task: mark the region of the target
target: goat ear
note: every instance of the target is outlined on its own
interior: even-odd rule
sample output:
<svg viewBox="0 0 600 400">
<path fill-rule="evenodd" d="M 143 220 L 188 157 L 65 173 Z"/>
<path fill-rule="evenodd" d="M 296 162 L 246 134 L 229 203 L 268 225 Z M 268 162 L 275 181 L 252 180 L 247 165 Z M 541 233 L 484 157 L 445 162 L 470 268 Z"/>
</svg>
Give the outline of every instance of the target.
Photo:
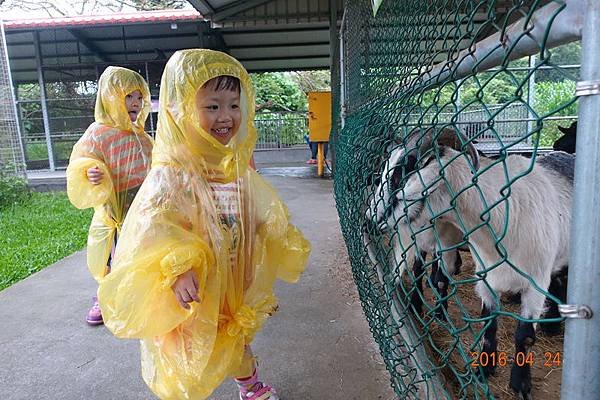
<svg viewBox="0 0 600 400">
<path fill-rule="evenodd" d="M 463 143 L 466 143 L 467 149 L 467 154 L 471 159 L 475 172 L 479 169 L 480 165 L 479 154 L 473 143 L 469 141 L 463 134 L 456 130 L 449 128 L 444 128 L 437 138 L 437 144 L 450 147 L 458 151 L 462 151 Z"/>
</svg>

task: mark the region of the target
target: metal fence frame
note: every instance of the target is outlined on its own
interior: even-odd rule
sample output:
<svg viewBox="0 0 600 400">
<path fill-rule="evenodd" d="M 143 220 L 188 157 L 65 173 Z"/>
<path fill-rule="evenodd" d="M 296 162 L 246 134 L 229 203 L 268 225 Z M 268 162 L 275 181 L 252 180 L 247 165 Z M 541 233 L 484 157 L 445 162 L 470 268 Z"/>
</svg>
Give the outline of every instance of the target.
<svg viewBox="0 0 600 400">
<path fill-rule="evenodd" d="M 565 329 L 563 380 L 561 390 L 561 400 L 580 400 L 598 398 L 600 391 L 600 359 L 597 354 L 600 349 L 600 298 L 597 291 L 597 284 L 600 278 L 600 217 L 596 208 L 600 201 L 600 141 L 598 135 L 600 124 L 600 38 L 600 2 L 596 0 L 587 0 L 582 29 L 582 59 L 581 80 L 577 85 L 577 96 L 579 96 L 579 114 L 573 209 L 573 218 L 571 226 L 571 248 L 567 303 L 561 310 L 567 318 Z"/>
<path fill-rule="evenodd" d="M 569 11 L 561 13 L 555 21 L 547 43 L 548 47 L 582 39 L 582 59 L 580 80 L 577 84 L 577 95 L 579 99 L 578 114 L 560 117 L 550 117 L 546 120 L 578 120 L 577 141 L 577 159 L 576 163 L 571 231 L 571 247 L 567 304 L 560 307 L 562 316 L 566 318 L 564 345 L 564 361 L 561 400 L 580 400 L 597 398 L 600 391 L 600 359 L 596 356 L 600 348 L 600 298 L 595 287 L 600 280 L 600 214 L 596 208 L 600 201 L 600 140 L 597 133 L 600 122 L 600 33 L 600 2 L 596 0 L 564 0 Z M 346 116 L 354 111 L 347 102 L 353 92 L 347 87 L 348 63 L 351 55 L 347 53 L 345 44 L 353 39 L 345 37 L 346 9 L 339 33 L 340 87 L 341 96 L 337 105 L 342 129 L 345 124 Z M 499 48 L 496 59 L 491 62 L 477 64 L 477 55 L 484 55 L 488 49 L 479 47 L 471 58 L 471 62 L 461 66 L 460 71 L 489 71 L 502 57 L 502 52 L 507 46 Z M 423 85 L 437 84 L 448 79 L 461 79 L 460 73 L 449 76 L 450 69 L 440 66 L 431 70 L 429 78 Z M 520 43 L 514 54 L 519 56 L 535 54 L 534 40 Z M 529 33 L 532 38 L 545 34 L 539 30 L 540 22 L 555 12 L 548 8 L 538 15 L 539 19 L 534 31 Z M 531 132 L 531 123 L 535 120 L 529 112 L 519 118 L 509 118 L 502 122 L 516 122 L 528 124 Z M 403 326 L 405 318 L 397 313 L 403 307 L 391 307 L 389 317 Z M 530 104 L 535 103 L 534 76 L 529 79 L 528 98 Z M 358 42 L 352 52 L 363 57 L 368 52 L 357 48 Z M 527 71 L 534 70 L 535 58 L 531 56 Z M 427 356 L 420 359 L 417 353 L 412 361 L 427 363 Z M 457 122 L 465 124 L 477 122 L 475 118 Z M 492 46 L 499 41 L 498 37 L 487 40 Z M 568 65 L 565 68 L 575 68 L 580 66 Z M 435 387 L 430 387 L 431 393 L 435 393 Z"/>
<path fill-rule="evenodd" d="M 266 112 L 255 114 L 254 122 L 258 137 L 255 149 L 259 151 L 262 150 L 278 150 L 306 144 L 305 136 L 308 135 L 308 117 L 307 113 L 301 112 Z"/>
</svg>

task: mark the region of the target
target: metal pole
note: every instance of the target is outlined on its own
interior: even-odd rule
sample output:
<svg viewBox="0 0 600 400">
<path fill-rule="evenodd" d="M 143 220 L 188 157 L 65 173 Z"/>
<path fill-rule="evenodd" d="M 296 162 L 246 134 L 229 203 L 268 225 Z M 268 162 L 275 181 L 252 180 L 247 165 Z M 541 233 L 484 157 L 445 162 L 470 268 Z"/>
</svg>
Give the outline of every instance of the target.
<svg viewBox="0 0 600 400">
<path fill-rule="evenodd" d="M 47 106 L 47 95 L 42 65 L 43 65 L 43 60 L 39 38 L 39 32 L 35 31 L 33 35 L 35 51 L 37 65 L 38 81 L 40 88 L 40 97 L 45 136 L 46 140 L 50 170 L 55 171 L 55 163 L 52 143 L 51 138 L 51 133 L 49 121 L 49 116 Z"/>
<path fill-rule="evenodd" d="M 335 137 L 338 133 L 337 130 L 339 126 L 337 119 L 333 119 L 333 116 L 337 115 L 336 110 L 337 103 L 339 103 L 339 77 L 340 71 L 338 70 L 339 66 L 339 54 L 337 46 L 338 40 L 337 17 L 337 0 L 330 0 L 329 4 L 330 12 L 329 30 L 330 36 L 329 40 L 330 44 L 330 77 L 332 121 L 331 130 L 330 132 L 335 134 L 330 136 L 329 141 L 333 145 L 329 146 L 332 163 L 332 173 L 334 172 L 333 167 L 335 164 Z M 322 147 L 322 143 L 318 145 Z M 322 176 L 322 172 L 319 176 Z"/>
<path fill-rule="evenodd" d="M 206 45 L 206 42 L 205 35 L 208 29 L 207 22 L 202 21 L 197 25 L 199 44 L 199 48 L 206 48 L 205 43 Z"/>
<path fill-rule="evenodd" d="M 150 78 L 149 75 L 148 62 L 144 62 L 145 68 L 145 73 L 146 79 L 149 89 L 151 88 Z M 152 133 L 152 137 L 155 137 L 154 123 L 153 122 L 152 110 L 150 110 L 149 119 L 150 117 L 150 130 Z M 150 104 L 150 107 L 152 107 L 152 104 Z"/>
<path fill-rule="evenodd" d="M 597 134 L 600 123 L 600 37 L 600 0 L 587 0 L 582 33 L 582 55 L 581 80 L 577 85 L 577 94 L 579 98 L 579 113 L 577 137 L 573 211 L 573 217 L 571 229 L 571 252 L 569 266 L 568 293 L 567 303 L 573 307 L 569 310 L 562 306 L 561 311 L 573 311 L 566 321 L 564 347 L 564 358 L 561 394 L 561 399 L 578 400 L 597 399 L 600 393 L 600 299 L 598 293 L 598 284 L 600 280 L 600 214 L 597 209 L 600 199 L 600 141 Z M 588 313 L 583 305 L 589 307 Z"/>
<path fill-rule="evenodd" d="M 339 38 L 339 70 L 340 92 L 340 99 L 339 103 L 340 107 L 340 128 L 343 129 L 345 125 L 346 113 L 346 91 L 345 84 L 346 86 L 345 67 L 345 45 L 344 41 L 345 27 L 346 10 L 344 7 L 340 29 Z"/>
<path fill-rule="evenodd" d="M 17 128 L 19 144 L 20 155 L 23 163 L 23 175 L 26 177 L 27 166 L 26 161 L 25 145 L 24 128 L 22 112 L 22 107 L 19 101 L 18 85 L 13 86 L 14 107 L 17 121 Z"/>
<path fill-rule="evenodd" d="M 536 60 L 536 56 L 532 54 L 529 58 L 529 65 L 530 71 L 532 71 L 528 81 L 528 90 L 527 101 L 530 108 L 528 110 L 528 133 L 530 134 L 534 130 L 534 126 L 535 118 L 531 109 L 535 107 L 535 79 L 536 71 L 531 69 L 535 68 Z M 528 136 L 528 145 L 531 145 L 532 136 Z"/>
</svg>

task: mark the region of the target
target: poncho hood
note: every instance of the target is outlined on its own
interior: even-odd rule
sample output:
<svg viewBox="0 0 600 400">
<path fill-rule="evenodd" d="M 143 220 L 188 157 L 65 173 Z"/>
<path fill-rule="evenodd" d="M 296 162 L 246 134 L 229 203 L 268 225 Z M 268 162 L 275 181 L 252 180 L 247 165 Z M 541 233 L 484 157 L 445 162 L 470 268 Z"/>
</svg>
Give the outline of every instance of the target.
<svg viewBox="0 0 600 400">
<path fill-rule="evenodd" d="M 162 78 L 159 105 L 159 119 L 153 158 L 155 164 L 176 164 L 194 173 L 200 174 L 210 181 L 229 182 L 244 174 L 248 166 L 256 141 L 256 133 L 254 125 L 254 93 L 249 75 L 238 61 L 226 54 L 217 51 L 202 49 L 191 49 L 176 52 L 170 59 L 165 68 Z M 229 144 L 223 145 L 201 127 L 196 102 L 197 91 L 210 80 L 223 75 L 233 76 L 239 79 L 241 88 L 240 105 L 242 116 L 240 128 Z"/>
<path fill-rule="evenodd" d="M 134 71 L 121 67 L 109 66 L 101 75 L 98 82 L 98 91 L 96 99 L 95 112 L 95 122 L 117 128 L 124 131 L 131 131 L 137 133 L 144 133 L 144 125 L 150 111 L 150 92 L 147 84 L 141 75 Z M 140 90 L 143 98 L 143 104 L 135 122 L 131 122 L 125 103 L 126 96 L 136 90 Z"/>
</svg>

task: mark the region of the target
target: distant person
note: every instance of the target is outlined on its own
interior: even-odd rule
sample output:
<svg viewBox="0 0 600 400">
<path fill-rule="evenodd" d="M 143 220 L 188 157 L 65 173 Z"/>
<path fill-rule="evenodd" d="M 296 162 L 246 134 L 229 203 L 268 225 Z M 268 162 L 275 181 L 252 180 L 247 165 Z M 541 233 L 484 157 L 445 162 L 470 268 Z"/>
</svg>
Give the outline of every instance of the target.
<svg viewBox="0 0 600 400">
<path fill-rule="evenodd" d="M 119 239 L 111 272 L 100 284 L 99 297 L 107 327 L 119 338 L 141 338 L 142 375 L 151 390 L 161 399 L 206 399 L 227 377 L 234 377 L 239 390 L 235 397 L 244 400 L 277 400 L 278 396 L 273 388 L 258 379 L 258 366 L 250 346 L 255 336 L 269 316 L 278 309 L 273 286 L 277 278 L 290 282 L 297 281 L 307 262 L 310 246 L 298 229 L 291 224 L 287 208 L 272 187 L 248 165 L 256 142 L 253 90 L 249 75 L 238 61 L 224 53 L 203 49 L 176 51 L 166 65 L 161 83 L 159 118 L 152 167 L 129 212 Z M 288 363 L 276 367 L 288 368 Z"/>
<path fill-rule="evenodd" d="M 306 164 L 317 164 L 318 150 L 318 143 L 320 142 L 313 142 L 309 140 L 309 135 L 305 135 L 304 137 L 305 141 L 309 146 L 310 152 L 311 152 L 310 157 L 306 162 Z M 324 142 L 324 159 L 328 158 L 327 157 L 328 149 L 328 142 Z"/>
<path fill-rule="evenodd" d="M 94 207 L 95 212 L 89 230 L 87 245 L 87 266 L 97 282 L 110 272 L 112 250 L 128 209 L 134 197 L 145 178 L 151 163 L 152 139 L 144 131 L 145 122 L 150 110 L 150 95 L 147 83 L 137 72 L 122 67 L 108 67 L 99 78 L 95 110 L 95 122 L 91 124 L 73 148 L 67 170 L 67 190 L 70 201 L 79 209 Z M 102 313 L 95 295 L 92 306 L 85 317 L 89 325 L 99 325 L 103 323 Z"/>
</svg>

